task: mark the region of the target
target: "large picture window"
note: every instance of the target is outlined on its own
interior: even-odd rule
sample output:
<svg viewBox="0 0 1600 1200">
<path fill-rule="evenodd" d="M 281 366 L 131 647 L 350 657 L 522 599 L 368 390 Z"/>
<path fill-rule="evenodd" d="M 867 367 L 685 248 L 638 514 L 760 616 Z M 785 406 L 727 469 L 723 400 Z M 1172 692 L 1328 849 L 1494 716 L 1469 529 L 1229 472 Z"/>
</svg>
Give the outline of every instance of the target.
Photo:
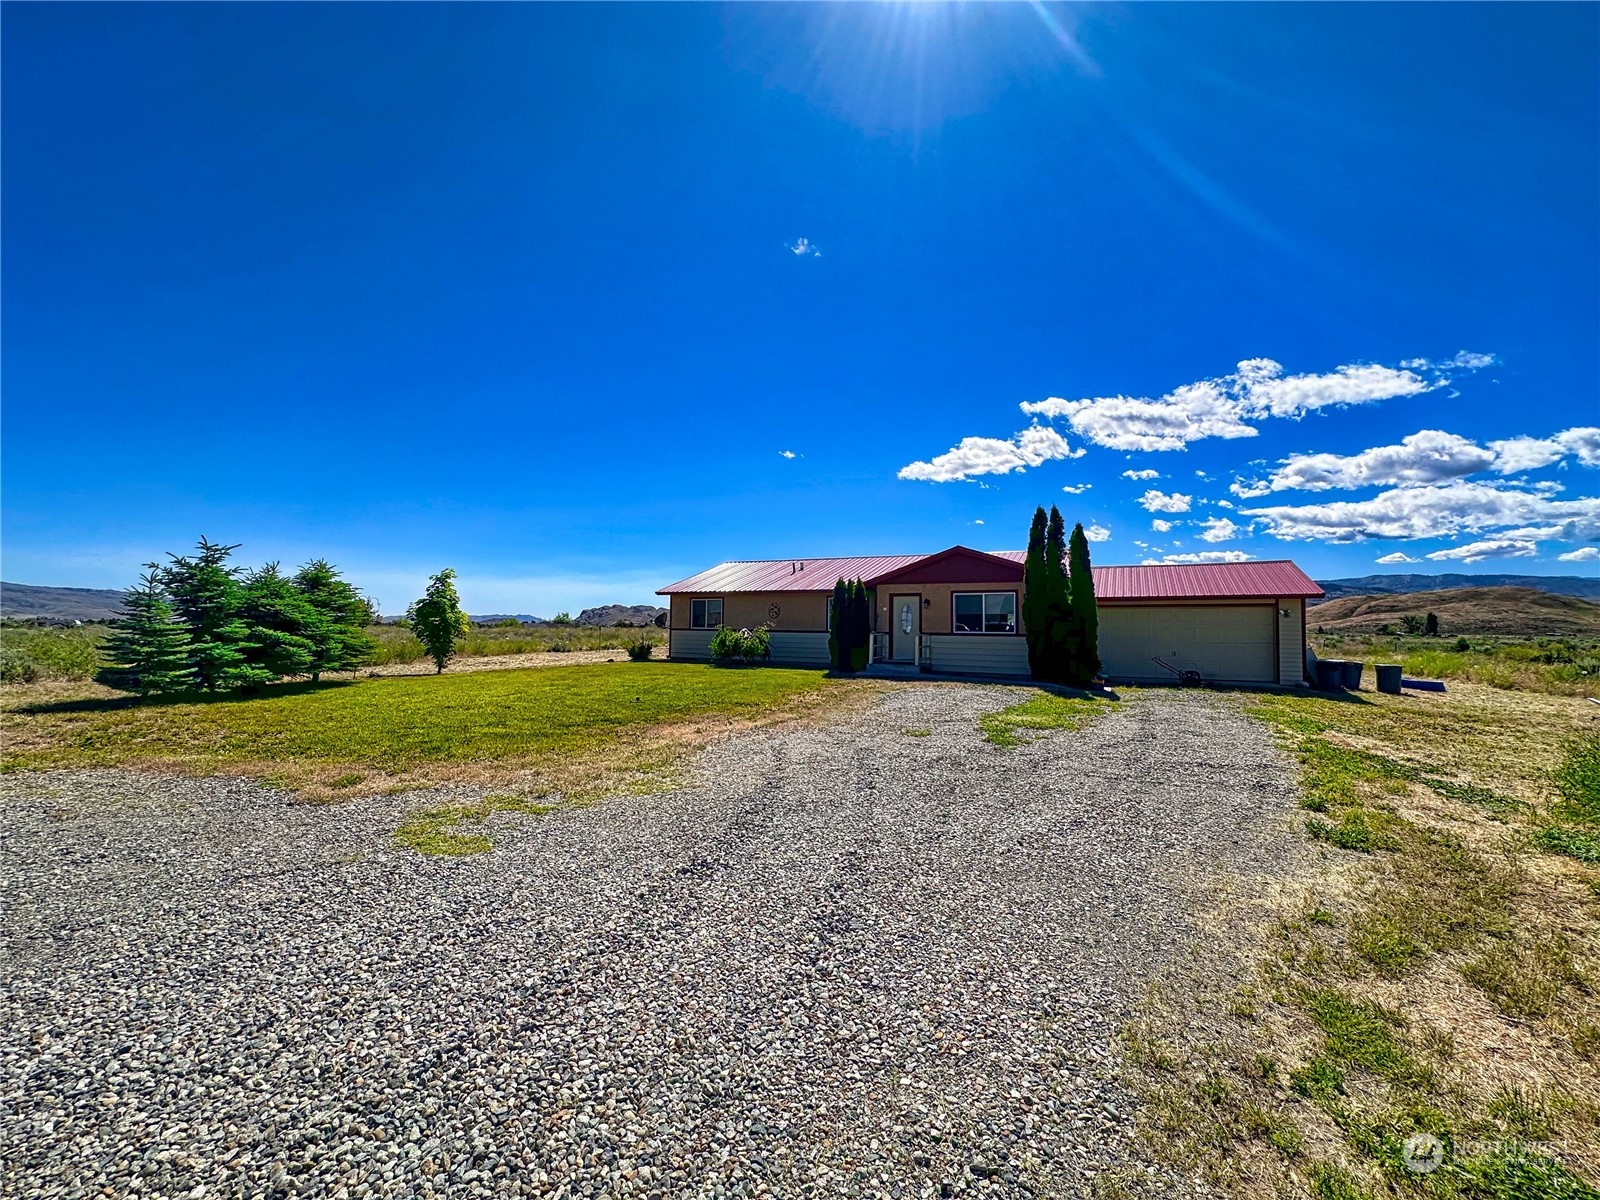
<svg viewBox="0 0 1600 1200">
<path fill-rule="evenodd" d="M 709 599 L 692 599 L 691 604 L 690 627 L 694 629 L 715 629 L 722 625 L 723 602 L 721 598 L 711 598 Z"/>
<path fill-rule="evenodd" d="M 1017 630 L 1017 596 L 1015 592 L 987 592 L 983 593 L 956 593 L 953 597 L 954 632 L 961 633 L 1015 634 Z"/>
</svg>

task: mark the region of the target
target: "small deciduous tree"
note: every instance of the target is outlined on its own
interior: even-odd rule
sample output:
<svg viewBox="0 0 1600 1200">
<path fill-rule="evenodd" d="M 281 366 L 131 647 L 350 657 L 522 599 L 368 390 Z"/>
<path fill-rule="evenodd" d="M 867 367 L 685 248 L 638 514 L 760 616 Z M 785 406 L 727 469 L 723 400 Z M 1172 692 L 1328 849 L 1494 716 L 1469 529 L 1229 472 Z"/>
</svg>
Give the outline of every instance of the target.
<svg viewBox="0 0 1600 1200">
<path fill-rule="evenodd" d="M 129 590 L 124 597 L 120 626 L 107 638 L 103 650 L 107 663 L 96 675 L 97 681 L 111 687 L 144 695 L 177 691 L 191 685 L 195 675 L 189 663 L 190 639 L 186 628 L 179 622 L 162 587 L 160 566 L 150 563 L 138 586 Z"/>
<path fill-rule="evenodd" d="M 447 568 L 431 578 L 424 596 L 410 604 L 406 617 L 413 633 L 436 665 L 436 673 L 441 673 L 469 626 L 468 617 L 461 608 L 455 584 L 456 571 Z"/>
</svg>

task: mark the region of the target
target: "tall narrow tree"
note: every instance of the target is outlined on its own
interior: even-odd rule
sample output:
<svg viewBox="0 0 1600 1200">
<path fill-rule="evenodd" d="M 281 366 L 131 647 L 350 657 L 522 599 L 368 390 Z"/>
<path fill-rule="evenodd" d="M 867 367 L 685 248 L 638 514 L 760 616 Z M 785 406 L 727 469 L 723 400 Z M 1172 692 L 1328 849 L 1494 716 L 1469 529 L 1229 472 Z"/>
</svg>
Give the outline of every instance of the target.
<svg viewBox="0 0 1600 1200">
<path fill-rule="evenodd" d="M 869 595 L 863 581 L 859 577 L 850 586 L 850 662 L 852 671 L 860 671 L 866 667 L 870 655 L 871 629 L 871 617 Z"/>
<path fill-rule="evenodd" d="M 407 617 L 413 632 L 436 665 L 436 673 L 441 673 L 469 626 L 467 615 L 462 611 L 454 582 L 456 571 L 447 568 L 431 578 L 424 596 L 409 606 Z"/>
<path fill-rule="evenodd" d="M 1046 641 L 1045 651 L 1046 667 L 1044 678 L 1057 682 L 1064 681 L 1067 675 L 1075 633 L 1066 572 L 1066 539 L 1063 519 L 1057 507 L 1052 504 L 1047 527 L 1045 551 Z"/>
<path fill-rule="evenodd" d="M 848 671 L 848 655 L 845 649 L 848 599 L 848 585 L 842 577 L 836 581 L 830 602 L 829 615 L 829 646 L 830 660 L 834 669 L 841 672 Z"/>
<path fill-rule="evenodd" d="M 1098 650 L 1098 615 L 1088 541 L 1081 523 L 1076 523 L 1069 544 L 1069 597 L 1075 640 L 1070 657 L 1070 667 L 1066 681 L 1077 686 L 1087 686 L 1100 673 L 1101 665 Z"/>
<path fill-rule="evenodd" d="M 144 695 L 182 690 L 193 682 L 193 671 L 189 664 L 190 640 L 186 629 L 178 620 L 160 584 L 160 567 L 152 562 L 142 576 L 140 586 L 128 590 L 123 601 L 120 626 L 107 638 L 103 650 L 107 663 L 96 675 L 97 681 L 111 687 Z"/>
<path fill-rule="evenodd" d="M 173 609 L 187 627 L 191 641 L 189 660 L 197 685 L 208 690 L 264 682 L 266 675 L 247 661 L 246 650 L 250 638 L 248 627 L 239 619 L 240 587 L 237 569 L 228 565 L 228 559 L 237 546 L 211 543 L 202 536 L 193 557 L 170 555 L 171 563 L 161 571 L 161 582 L 171 597 Z"/>
<path fill-rule="evenodd" d="M 1046 648 L 1048 633 L 1048 589 L 1045 558 L 1046 535 L 1048 518 L 1044 507 L 1038 506 L 1035 512 L 1030 529 L 1024 566 L 1022 616 L 1031 673 L 1037 678 L 1045 679 L 1048 664 Z"/>
</svg>

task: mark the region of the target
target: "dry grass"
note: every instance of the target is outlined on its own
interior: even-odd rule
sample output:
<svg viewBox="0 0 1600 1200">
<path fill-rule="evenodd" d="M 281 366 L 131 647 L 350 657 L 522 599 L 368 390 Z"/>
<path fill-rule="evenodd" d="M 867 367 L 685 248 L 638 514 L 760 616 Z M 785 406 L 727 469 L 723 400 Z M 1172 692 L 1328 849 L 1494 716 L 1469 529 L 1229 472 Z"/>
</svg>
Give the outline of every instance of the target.
<svg viewBox="0 0 1600 1200">
<path fill-rule="evenodd" d="M 1579 1181 L 1600 1175 L 1600 869 L 1539 848 L 1533 836 L 1558 808 L 1550 777 L 1573 733 L 1589 728 L 1588 706 L 1573 699 L 1462 686 L 1443 697 L 1240 697 L 1238 701 L 1278 730 L 1299 761 L 1312 836 L 1297 872 L 1268 888 L 1244 883 L 1211 915 L 1218 935 L 1194 968 L 1155 990 L 1146 1017 L 1128 1031 L 1151 1137 L 1222 1193 L 1245 1198 L 1435 1196 L 1498 1200 L 1594 1196 Z M 1417 1130 L 1437 1134 L 1452 1149 L 1445 1167 L 1423 1179 L 1403 1167 L 1401 1143 Z M 1325 830 L 1358 828 L 1380 836 L 1339 840 Z"/>
</svg>

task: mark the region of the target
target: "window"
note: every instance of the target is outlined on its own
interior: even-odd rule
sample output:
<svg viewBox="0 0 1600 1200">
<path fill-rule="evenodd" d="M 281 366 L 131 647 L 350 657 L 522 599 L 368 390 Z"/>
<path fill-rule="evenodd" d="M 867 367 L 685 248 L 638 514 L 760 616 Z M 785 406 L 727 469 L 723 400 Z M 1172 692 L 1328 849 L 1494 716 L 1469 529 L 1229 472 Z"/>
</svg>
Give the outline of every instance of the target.
<svg viewBox="0 0 1600 1200">
<path fill-rule="evenodd" d="M 691 611 L 690 628 L 695 629 L 715 629 L 722 624 L 723 601 L 720 597 L 713 599 L 695 599 L 691 601 Z"/>
<path fill-rule="evenodd" d="M 994 592 L 990 593 L 957 593 L 953 595 L 954 631 L 960 633 L 1016 634 L 1017 630 L 1016 617 L 1016 592 Z"/>
</svg>

